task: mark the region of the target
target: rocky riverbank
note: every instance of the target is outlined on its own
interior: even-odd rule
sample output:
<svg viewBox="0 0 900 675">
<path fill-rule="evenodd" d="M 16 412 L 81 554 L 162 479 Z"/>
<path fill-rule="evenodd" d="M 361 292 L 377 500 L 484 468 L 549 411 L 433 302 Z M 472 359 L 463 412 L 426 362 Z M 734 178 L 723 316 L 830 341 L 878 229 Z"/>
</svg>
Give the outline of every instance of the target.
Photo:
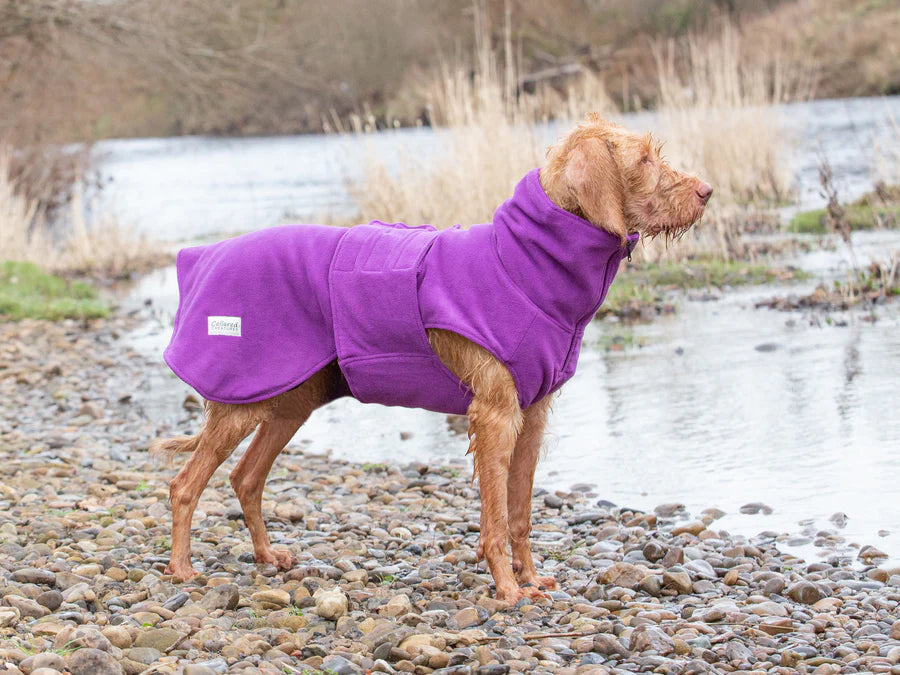
<svg viewBox="0 0 900 675">
<path fill-rule="evenodd" d="M 0 327 L 0 673 L 96 675 L 149 673 L 364 673 L 649 672 L 900 673 L 900 570 L 880 569 L 878 551 L 866 547 L 852 560 L 838 554 L 809 564 L 778 550 L 776 532 L 748 540 L 717 530 L 715 508 L 690 517 L 677 505 L 662 505 L 649 514 L 608 503 L 584 485 L 568 492 L 536 493 L 534 547 L 545 571 L 555 574 L 562 588 L 545 600 L 508 609 L 492 599 L 491 578 L 475 558 L 478 530 L 478 489 L 455 467 L 355 465 L 289 448 L 276 465 L 263 500 L 275 545 L 291 548 L 299 563 L 287 573 L 253 563 L 249 539 L 223 467 L 204 494 L 194 521 L 194 561 L 202 576 L 180 585 L 165 575 L 170 519 L 166 485 L 174 470 L 156 465 L 144 450 L 151 439 L 174 430 L 146 413 L 133 393 L 148 385 L 152 367 L 118 340 L 133 320 L 119 317 L 87 324 L 25 321 Z M 196 428 L 196 412 L 187 411 L 178 425 Z"/>
</svg>

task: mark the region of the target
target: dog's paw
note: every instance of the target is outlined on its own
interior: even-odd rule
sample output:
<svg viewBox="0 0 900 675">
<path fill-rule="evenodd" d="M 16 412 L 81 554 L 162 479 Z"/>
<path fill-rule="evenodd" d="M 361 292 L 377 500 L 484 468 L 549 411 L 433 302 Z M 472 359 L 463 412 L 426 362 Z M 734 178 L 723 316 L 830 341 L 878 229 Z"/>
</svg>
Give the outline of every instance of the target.
<svg viewBox="0 0 900 675">
<path fill-rule="evenodd" d="M 550 597 L 547 593 L 532 585 L 520 587 L 514 587 L 498 589 L 495 599 L 506 602 L 512 607 L 516 605 L 520 600 L 525 599 L 531 602 L 543 599 L 549 599 Z"/>
<path fill-rule="evenodd" d="M 559 586 L 558 582 L 554 577 L 546 576 L 537 576 L 531 580 L 531 583 L 540 588 L 547 590 L 558 590 Z"/>
<path fill-rule="evenodd" d="M 189 564 L 186 565 L 182 564 L 174 564 L 170 562 L 167 566 L 164 572 L 166 574 L 182 580 L 186 581 L 200 574 Z"/>
<path fill-rule="evenodd" d="M 517 579 L 521 586 L 526 586 L 531 585 L 547 591 L 555 590 L 559 590 L 559 585 L 556 579 L 550 576 L 539 576 L 535 574 L 531 576 L 524 576 L 517 573 Z"/>
<path fill-rule="evenodd" d="M 533 601 L 541 599 L 551 599 L 548 593 L 537 587 L 532 585 L 528 585 L 520 588 L 523 597 Z"/>
<path fill-rule="evenodd" d="M 257 564 L 273 564 L 277 569 L 284 570 L 290 569 L 294 566 L 295 560 L 292 554 L 288 550 L 271 548 L 265 550 L 254 552 L 254 559 Z"/>
</svg>

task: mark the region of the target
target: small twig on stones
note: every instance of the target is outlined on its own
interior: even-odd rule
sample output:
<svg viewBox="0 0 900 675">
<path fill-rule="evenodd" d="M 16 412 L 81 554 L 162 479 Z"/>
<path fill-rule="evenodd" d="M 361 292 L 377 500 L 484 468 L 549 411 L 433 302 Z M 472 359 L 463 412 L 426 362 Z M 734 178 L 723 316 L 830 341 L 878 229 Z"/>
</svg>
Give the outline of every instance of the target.
<svg viewBox="0 0 900 675">
<path fill-rule="evenodd" d="M 586 632 L 573 631 L 569 632 L 533 633 L 528 634 L 511 636 L 487 636 L 473 640 L 476 642 L 492 642 L 497 641 L 505 637 L 516 637 L 528 641 L 552 638 L 569 638 L 588 637 L 601 634 L 604 631 L 592 631 Z M 759 630 L 759 626 L 755 625 L 749 625 L 742 623 L 717 622 L 707 624 L 711 626 L 726 626 L 740 628 L 754 628 Z M 712 641 L 733 639 L 738 636 L 733 632 L 729 632 L 720 636 L 716 636 Z M 794 629 L 787 629 L 787 626 L 777 632 L 789 632 Z M 657 625 L 672 625 L 676 622 L 671 623 L 663 621 Z"/>
<path fill-rule="evenodd" d="M 585 637 L 600 634 L 600 631 L 584 632 L 573 631 L 572 632 L 537 633 L 514 636 L 526 640 L 536 640 L 550 638 Z M 485 636 L 474 641 L 481 642 L 497 641 L 505 637 L 512 637 L 510 636 Z"/>
</svg>

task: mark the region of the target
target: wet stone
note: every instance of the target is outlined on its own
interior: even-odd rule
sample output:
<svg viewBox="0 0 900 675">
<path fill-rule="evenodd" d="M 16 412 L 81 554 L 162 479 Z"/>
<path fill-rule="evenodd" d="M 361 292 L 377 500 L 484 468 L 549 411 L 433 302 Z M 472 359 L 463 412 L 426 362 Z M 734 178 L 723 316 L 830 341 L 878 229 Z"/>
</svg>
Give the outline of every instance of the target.
<svg viewBox="0 0 900 675">
<path fill-rule="evenodd" d="M 551 494 L 544 495 L 544 504 L 549 508 L 560 509 L 564 505 L 564 501 L 559 497 L 555 495 Z"/>
<path fill-rule="evenodd" d="M 656 541 L 649 541 L 644 547 L 642 551 L 644 558 L 650 562 L 656 562 L 662 559 L 666 554 L 668 550 L 664 544 Z"/>
<path fill-rule="evenodd" d="M 797 602 L 808 605 L 813 605 L 821 599 L 821 594 L 816 585 L 805 580 L 796 583 L 789 587 L 786 594 L 792 599 Z"/>
</svg>

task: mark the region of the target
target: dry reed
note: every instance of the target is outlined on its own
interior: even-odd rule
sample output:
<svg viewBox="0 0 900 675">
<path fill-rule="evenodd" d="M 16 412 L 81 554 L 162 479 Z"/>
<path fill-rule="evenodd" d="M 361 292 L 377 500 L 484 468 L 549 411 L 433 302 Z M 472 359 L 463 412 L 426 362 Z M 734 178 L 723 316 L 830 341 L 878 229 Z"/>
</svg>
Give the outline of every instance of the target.
<svg viewBox="0 0 900 675">
<path fill-rule="evenodd" d="M 883 124 L 886 129 L 881 142 L 876 141 L 874 145 L 875 171 L 878 182 L 886 186 L 900 185 L 900 122 L 891 112 L 887 110 Z"/>
<path fill-rule="evenodd" d="M 737 203 L 781 202 L 790 195 L 790 178 L 785 167 L 784 156 L 790 149 L 780 122 L 777 104 L 810 97 L 814 79 L 810 76 L 789 71 L 783 66 L 784 60 L 776 53 L 767 61 L 746 59 L 742 51 L 743 39 L 735 26 L 726 22 L 715 40 L 704 40 L 692 35 L 687 41 L 687 58 L 680 76 L 673 43 L 657 44 L 654 50 L 659 76 L 660 100 L 658 119 L 660 132 L 667 137 L 666 151 L 678 165 L 693 167 L 715 186 L 717 199 Z"/>
<path fill-rule="evenodd" d="M 727 260 L 739 257 L 746 251 L 740 239 L 748 220 L 758 220 L 755 213 L 791 199 L 792 179 L 786 163 L 793 142 L 785 130 L 778 105 L 790 101 L 808 99 L 813 95 L 816 80 L 814 67 L 795 58 L 788 58 L 774 49 L 762 57 L 749 58 L 744 39 L 735 24 L 724 21 L 715 39 L 702 39 L 695 34 L 686 38 L 686 57 L 679 62 L 673 41 L 654 46 L 659 79 L 660 101 L 656 120 L 660 137 L 666 139 L 665 156 L 674 165 L 697 173 L 714 186 L 716 192 L 704 218 L 706 227 L 694 228 L 677 249 L 666 248 L 662 242 L 652 242 L 644 247 L 643 254 L 648 259 L 678 259 L 697 253 L 712 253 Z"/>
<path fill-rule="evenodd" d="M 759 220 L 758 211 L 790 197 L 790 181 L 785 162 L 790 145 L 774 104 L 809 96 L 814 81 L 809 72 L 786 69 L 777 53 L 771 59 L 750 61 L 741 57 L 741 37 L 734 25 L 725 23 L 716 39 L 708 42 L 692 36 L 684 43 L 686 57 L 678 61 L 674 43 L 656 47 L 661 96 L 655 124 L 668 159 L 678 168 L 696 171 L 717 189 L 703 226 L 695 229 L 677 245 L 668 246 L 661 240 L 644 244 L 638 251 L 639 258 L 678 260 L 701 254 L 731 259 L 748 255 L 740 234 Z M 587 76 L 565 96 L 557 95 L 553 115 L 548 112 L 549 93 L 529 97 L 517 89 L 515 65 L 509 38 L 500 56 L 490 48 L 484 15 L 476 12 L 476 51 L 474 68 L 446 66 L 422 93 L 430 103 L 433 117 L 444 126 L 436 131 L 440 148 L 432 155 L 389 162 L 370 145 L 361 180 L 350 182 L 362 219 L 396 220 L 444 226 L 488 221 L 496 207 L 510 196 L 514 184 L 541 160 L 541 123 L 553 116 L 566 127 L 593 109 L 609 114 L 611 105 L 599 82 Z M 357 121 L 357 130 L 371 130 L 363 121 Z"/>
<path fill-rule="evenodd" d="M 586 71 L 563 94 L 543 85 L 530 95 L 520 89 L 507 15 L 505 38 L 501 53 L 491 48 L 491 33 L 484 6 L 475 4 L 475 65 L 443 63 L 437 76 L 422 85 L 421 94 L 428 102 L 431 118 L 441 126 L 437 131 L 437 148 L 425 157 L 401 156 L 397 162 L 391 164 L 369 144 L 361 180 L 351 182 L 351 191 L 363 220 L 374 219 L 432 224 L 439 227 L 488 222 L 497 206 L 511 195 L 513 187 L 529 170 L 539 165 L 544 151 L 537 125 L 549 118 L 580 118 L 585 110 L 608 110 L 611 106 L 599 80 Z M 354 131 L 371 131 L 373 126 L 357 119 Z M 368 140 L 364 134 L 353 140 Z"/>
<path fill-rule="evenodd" d="M 11 176 L 11 151 L 0 148 L 0 260 L 15 260 L 32 262 L 51 272 L 88 275 L 105 278 L 121 278 L 157 267 L 169 259 L 158 244 L 108 218 L 93 218 L 88 221 L 80 182 L 76 182 L 71 192 L 69 208 L 65 220 L 66 227 L 58 233 L 50 229 L 39 207 L 42 199 L 24 194 Z"/>
</svg>

